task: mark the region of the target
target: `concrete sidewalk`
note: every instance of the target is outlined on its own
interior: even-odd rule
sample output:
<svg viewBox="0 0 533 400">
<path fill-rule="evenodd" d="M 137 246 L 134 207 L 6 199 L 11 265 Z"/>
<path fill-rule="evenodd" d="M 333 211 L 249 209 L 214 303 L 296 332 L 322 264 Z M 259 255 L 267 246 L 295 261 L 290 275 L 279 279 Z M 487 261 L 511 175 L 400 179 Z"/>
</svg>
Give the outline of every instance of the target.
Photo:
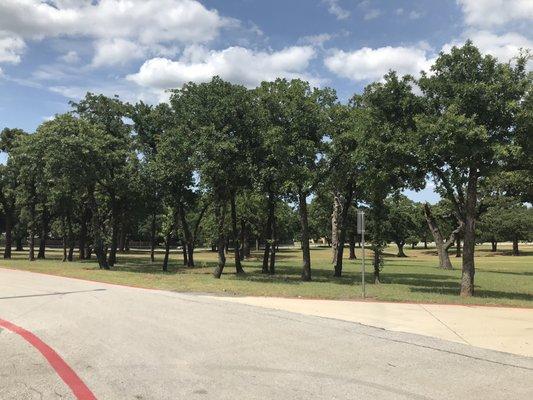
<svg viewBox="0 0 533 400">
<path fill-rule="evenodd" d="M 231 297 L 207 296 L 226 301 L 297 313 L 360 323 L 389 330 L 419 334 L 471 345 L 478 347 L 533 357 L 533 309 L 452 305 L 420 304 L 390 303 L 355 301 L 343 301 L 258 297 Z"/>
</svg>

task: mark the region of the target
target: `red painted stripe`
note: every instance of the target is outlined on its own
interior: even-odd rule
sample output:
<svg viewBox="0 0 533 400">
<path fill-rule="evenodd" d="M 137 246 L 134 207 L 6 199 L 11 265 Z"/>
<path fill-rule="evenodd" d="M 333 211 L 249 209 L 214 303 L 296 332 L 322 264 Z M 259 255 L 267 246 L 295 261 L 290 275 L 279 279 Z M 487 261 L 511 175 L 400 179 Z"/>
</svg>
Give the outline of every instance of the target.
<svg viewBox="0 0 533 400">
<path fill-rule="evenodd" d="M 78 400 L 96 400 L 95 396 L 85 384 L 65 361 L 49 346 L 32 333 L 6 320 L 0 319 L 0 327 L 3 327 L 19 335 L 37 349 L 46 359 L 60 377 L 70 388 Z"/>
</svg>

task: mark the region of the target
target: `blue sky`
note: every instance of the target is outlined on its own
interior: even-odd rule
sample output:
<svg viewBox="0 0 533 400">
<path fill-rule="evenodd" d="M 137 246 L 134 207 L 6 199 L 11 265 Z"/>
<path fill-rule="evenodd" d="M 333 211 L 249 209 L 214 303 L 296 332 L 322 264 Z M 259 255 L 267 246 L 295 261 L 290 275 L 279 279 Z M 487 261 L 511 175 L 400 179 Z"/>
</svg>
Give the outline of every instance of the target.
<svg viewBox="0 0 533 400">
<path fill-rule="evenodd" d="M 262 80 L 279 76 L 304 78 L 316 85 L 334 87 L 342 101 L 391 69 L 415 75 L 428 68 L 438 52 L 471 38 L 484 51 L 506 61 L 517 53 L 519 48 L 533 48 L 533 1 L 525 0 L 257 0 L 0 0 L 0 126 L 19 127 L 32 132 L 43 121 L 69 109 L 68 102 L 78 98 L 88 91 L 117 94 L 127 101 L 165 101 L 165 89 L 179 86 L 188 81 L 206 81 L 215 73 L 231 81 L 252 87 Z M 409 197 L 419 200 L 435 200 L 436 196 L 430 188 Z"/>
</svg>

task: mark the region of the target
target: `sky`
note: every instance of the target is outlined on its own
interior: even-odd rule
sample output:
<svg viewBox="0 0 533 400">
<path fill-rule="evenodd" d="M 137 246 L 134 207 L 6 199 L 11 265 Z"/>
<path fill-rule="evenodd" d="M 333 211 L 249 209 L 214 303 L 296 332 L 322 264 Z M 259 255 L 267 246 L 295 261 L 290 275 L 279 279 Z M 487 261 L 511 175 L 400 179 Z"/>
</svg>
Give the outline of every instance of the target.
<svg viewBox="0 0 533 400">
<path fill-rule="evenodd" d="M 134 102 L 140 100 L 152 103 L 168 100 L 166 89 L 179 87 L 187 81 L 205 82 L 215 75 L 252 88 L 262 81 L 280 77 L 305 79 L 319 87 L 329 86 L 337 90 L 340 101 L 346 101 L 355 93 L 360 93 L 368 83 L 379 79 L 391 69 L 416 76 L 428 69 L 438 53 L 470 39 L 483 51 L 507 62 L 522 48 L 533 48 L 533 0 L 222 0 L 0 0 L 0 127 L 19 127 L 31 132 L 42 122 L 69 109 L 69 101 L 80 99 L 88 91 L 120 96 L 123 100 Z M 439 198 L 429 186 L 419 193 L 407 192 L 413 200 L 434 202 Z"/>
</svg>

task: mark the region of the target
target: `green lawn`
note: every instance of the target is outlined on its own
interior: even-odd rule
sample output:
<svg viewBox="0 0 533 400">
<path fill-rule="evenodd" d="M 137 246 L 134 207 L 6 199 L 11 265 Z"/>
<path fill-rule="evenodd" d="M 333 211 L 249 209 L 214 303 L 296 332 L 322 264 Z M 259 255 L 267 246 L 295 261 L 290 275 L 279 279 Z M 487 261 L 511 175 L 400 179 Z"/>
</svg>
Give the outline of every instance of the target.
<svg viewBox="0 0 533 400">
<path fill-rule="evenodd" d="M 274 276 L 261 275 L 259 260 L 255 258 L 244 262 L 245 276 L 239 277 L 234 274 L 231 255 L 221 280 L 215 280 L 211 274 L 217 254 L 207 251 L 198 251 L 195 255 L 197 267 L 192 269 L 181 266 L 181 254 L 173 253 L 168 274 L 160 271 L 162 254 L 158 253 L 156 263 L 150 263 L 146 252 L 134 251 L 127 254 L 119 254 L 119 262 L 114 270 L 109 271 L 99 270 L 94 261 L 64 263 L 60 261 L 61 250 L 47 250 L 47 260 L 38 260 L 31 263 L 25 260 L 26 252 L 14 252 L 14 259 L 0 261 L 1 266 L 11 268 L 112 283 L 185 292 L 189 291 L 238 295 L 273 296 L 334 299 L 361 299 L 360 274 L 360 260 L 352 261 L 346 260 L 342 279 L 332 278 L 331 250 L 327 248 L 312 249 L 313 282 L 300 282 L 301 253 L 296 249 L 282 250 L 278 253 L 278 273 Z M 533 307 L 533 246 L 521 245 L 521 256 L 511 256 L 509 246 L 502 246 L 497 253 L 491 253 L 486 246 L 478 246 L 476 261 L 476 297 L 468 299 L 458 297 L 460 274 L 460 259 L 451 256 L 456 270 L 446 271 L 436 269 L 437 259 L 434 249 L 406 249 L 408 258 L 395 258 L 395 247 L 388 247 L 382 276 L 383 284 L 373 285 L 369 259 L 367 263 L 367 296 L 371 300 L 502 305 Z M 367 259 L 372 253 L 367 250 Z M 357 249 L 358 258 L 361 252 Z"/>
</svg>

